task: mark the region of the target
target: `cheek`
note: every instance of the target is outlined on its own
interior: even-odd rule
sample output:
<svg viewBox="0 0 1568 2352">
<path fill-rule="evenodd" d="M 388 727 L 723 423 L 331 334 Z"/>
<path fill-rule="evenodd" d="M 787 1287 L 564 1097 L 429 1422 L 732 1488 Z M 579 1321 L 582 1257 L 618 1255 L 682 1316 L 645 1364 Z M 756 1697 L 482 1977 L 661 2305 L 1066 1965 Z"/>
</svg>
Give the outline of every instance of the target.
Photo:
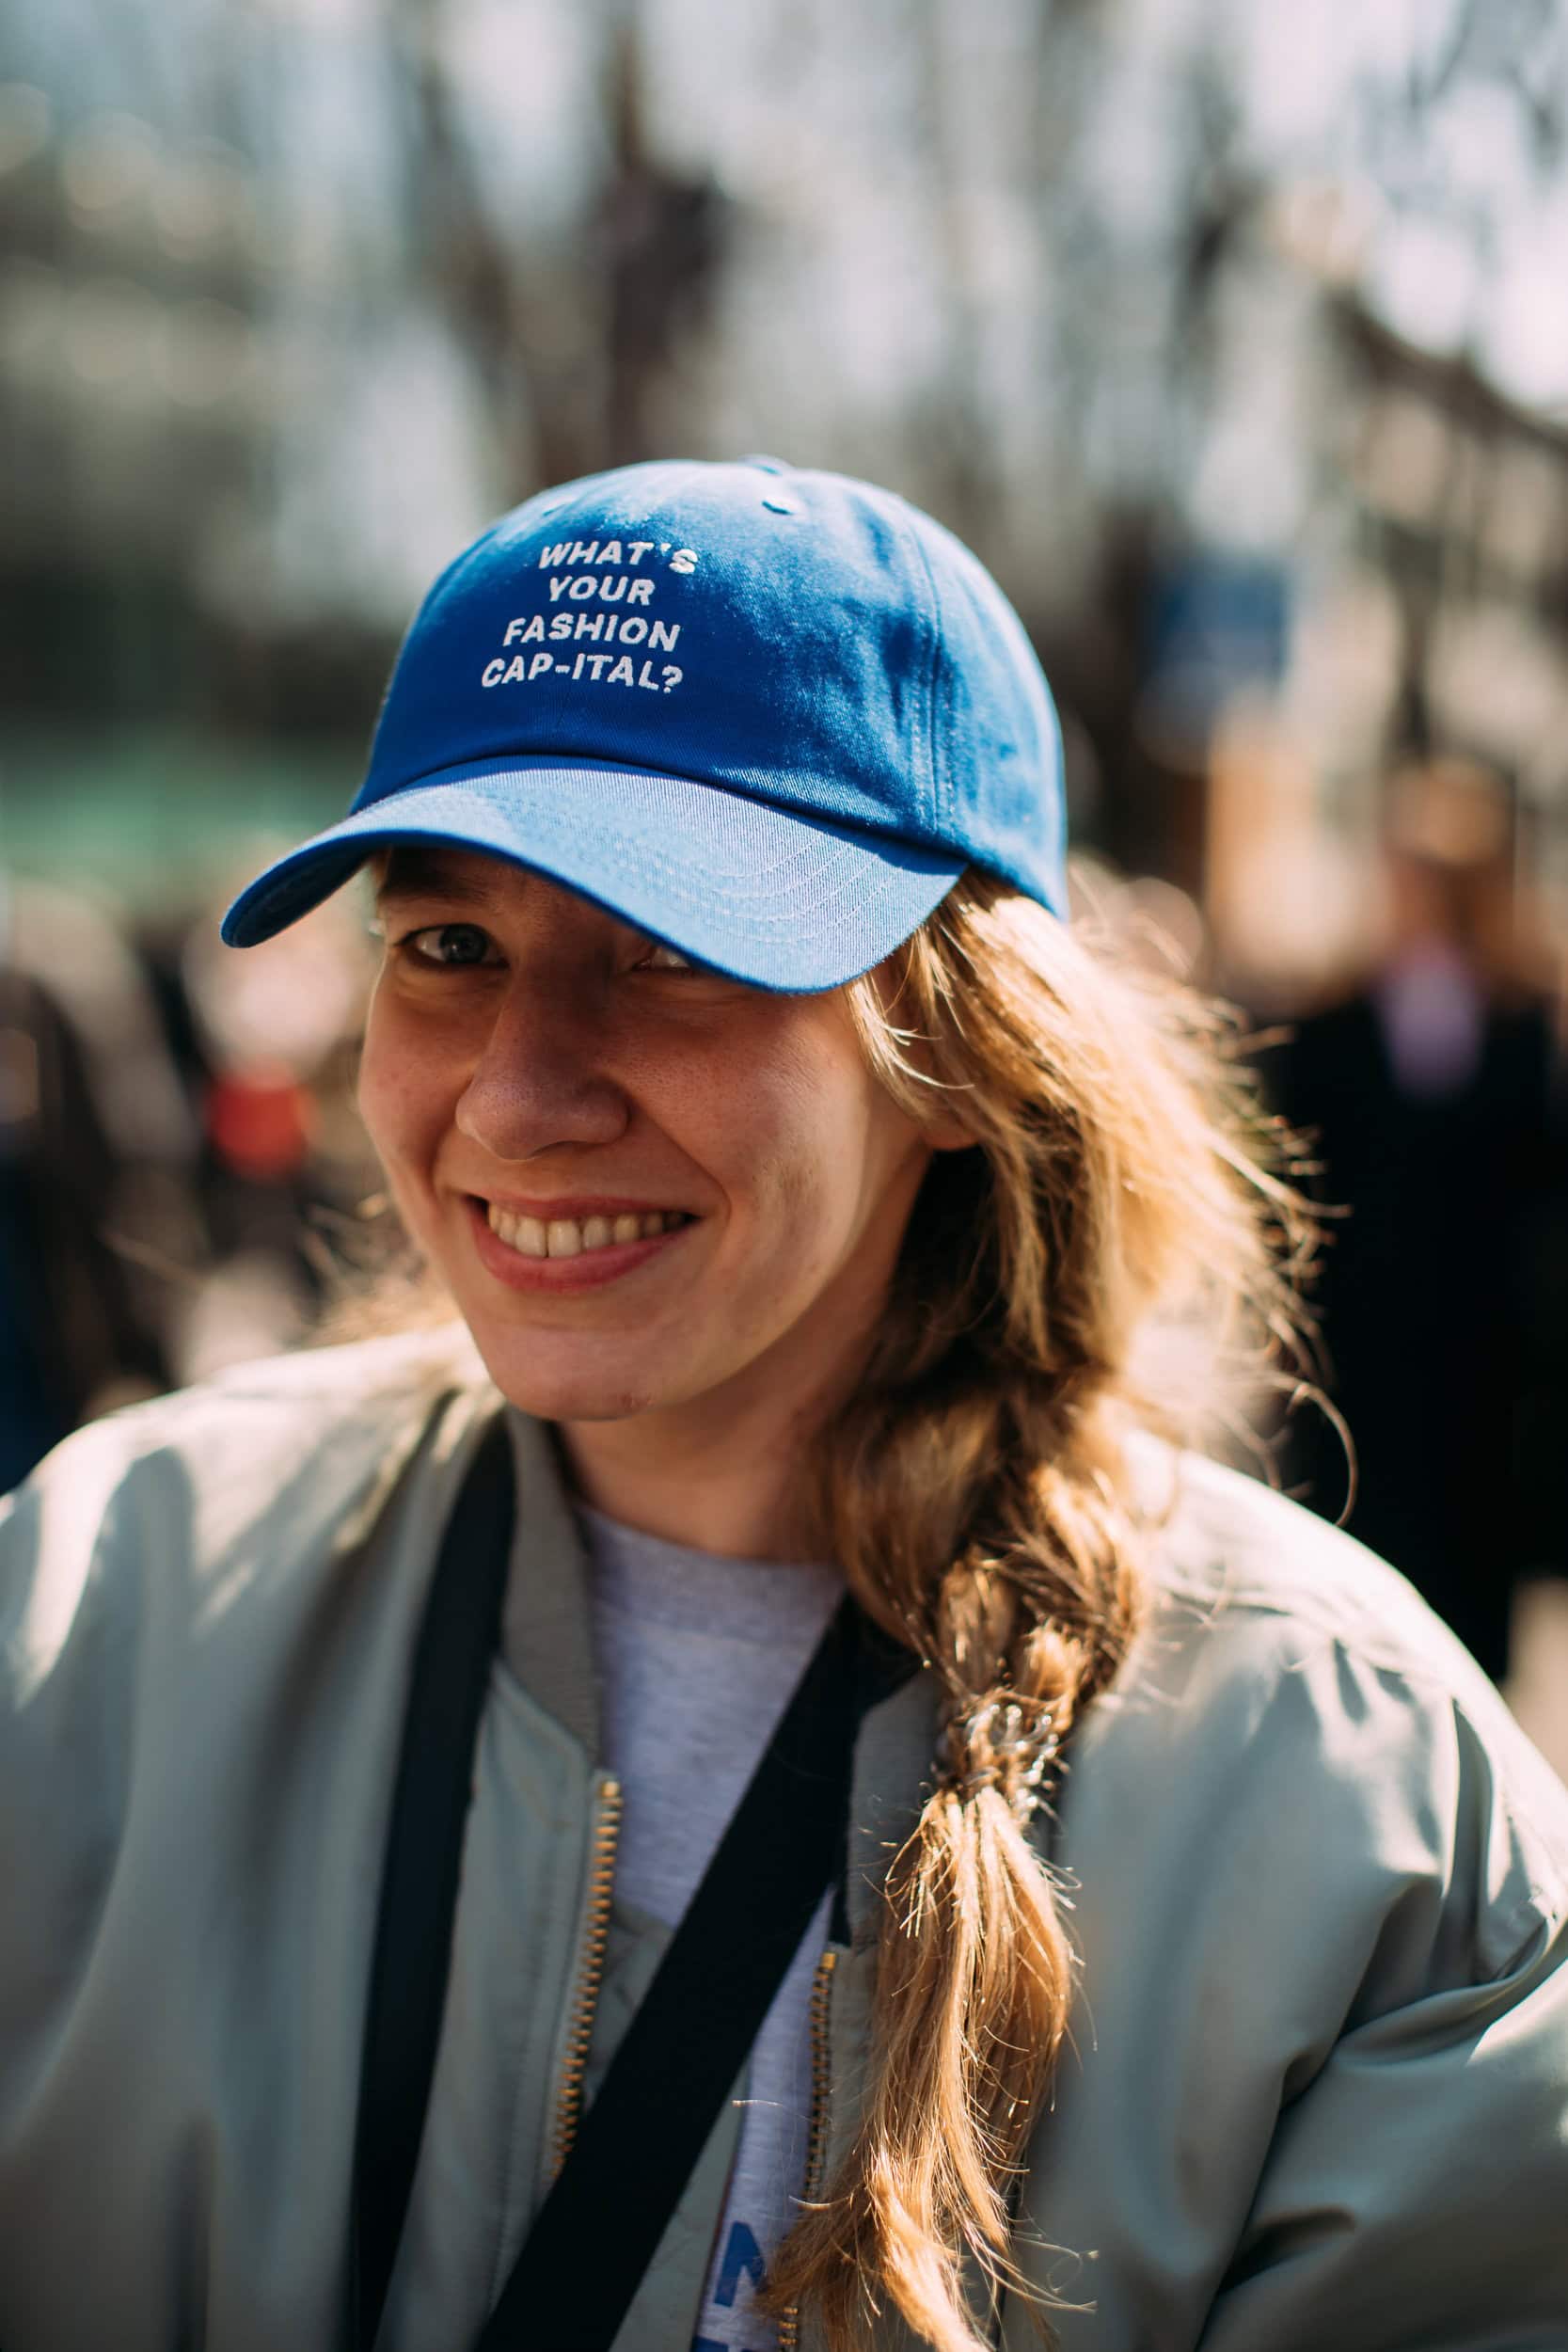
<svg viewBox="0 0 1568 2352">
<path fill-rule="evenodd" d="M 381 1162 L 391 1178 L 428 1162 L 450 1109 L 442 1100 L 446 1089 L 436 1069 L 426 1067 L 413 1041 L 391 1035 L 391 1025 L 372 1009 L 361 1058 L 357 1089 L 358 1110 Z"/>
<path fill-rule="evenodd" d="M 856 1058 L 823 1049 L 824 1041 L 809 1034 L 792 1041 L 790 1050 L 757 1057 L 736 1073 L 709 1119 L 716 1168 L 727 1162 L 736 1177 L 731 1194 L 740 1193 L 752 1216 L 766 1226 L 765 1255 L 802 1251 L 809 1262 L 833 1255 L 858 1226 L 867 1195 L 879 1190 L 886 1142 L 877 1112 L 882 1101 Z"/>
</svg>

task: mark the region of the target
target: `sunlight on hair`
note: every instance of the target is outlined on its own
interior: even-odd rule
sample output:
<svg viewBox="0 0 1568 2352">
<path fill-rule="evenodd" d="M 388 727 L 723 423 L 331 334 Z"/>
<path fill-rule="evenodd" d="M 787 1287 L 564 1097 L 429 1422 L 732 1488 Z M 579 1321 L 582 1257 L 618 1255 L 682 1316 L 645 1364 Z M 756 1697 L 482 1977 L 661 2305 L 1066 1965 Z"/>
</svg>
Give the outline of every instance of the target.
<svg viewBox="0 0 1568 2352">
<path fill-rule="evenodd" d="M 999 883 L 970 874 L 890 963 L 847 992 L 872 1068 L 913 1117 L 958 1116 L 977 1148 L 938 1156 L 918 1202 L 874 1354 L 853 1401 L 820 1441 L 822 1554 L 839 1560 L 861 1604 L 936 1673 L 944 1714 L 933 1791 L 886 1884 L 868 2088 L 854 2144 L 820 2202 L 803 2214 L 770 2269 L 770 2307 L 813 2307 L 833 2352 L 853 2352 L 887 2303 L 937 2352 L 985 2352 L 988 2304 L 1023 2286 L 1009 2257 L 1008 2193 L 1041 2115 L 1071 2007 L 1074 1965 L 1060 1891 L 1027 1835 L 1073 1722 L 1117 1674 L 1139 1623 L 1141 1527 L 1121 1460 L 1120 1438 L 1147 1426 L 1186 1442 L 1244 1426 L 1260 1384 L 1283 1379 L 1303 1340 L 1295 1281 L 1312 1253 L 1316 1229 L 1288 1173 L 1287 1138 L 1259 1113 L 1227 1015 L 1164 975 L 1096 956 L 1092 942 Z"/>
</svg>

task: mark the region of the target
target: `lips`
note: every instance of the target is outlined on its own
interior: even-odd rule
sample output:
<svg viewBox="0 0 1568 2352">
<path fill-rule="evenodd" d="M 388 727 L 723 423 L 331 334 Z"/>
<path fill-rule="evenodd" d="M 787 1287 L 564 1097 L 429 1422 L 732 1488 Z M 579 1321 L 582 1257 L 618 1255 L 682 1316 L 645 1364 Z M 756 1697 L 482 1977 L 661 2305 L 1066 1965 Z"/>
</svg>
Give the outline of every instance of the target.
<svg viewBox="0 0 1568 2352">
<path fill-rule="evenodd" d="M 464 1204 L 479 1262 L 492 1279 L 513 1293 L 555 1295 L 600 1290 L 683 1246 L 683 1236 L 702 1225 L 703 1217 L 682 1210 L 656 1209 L 622 1199 L 580 1198 L 571 1202 L 503 1202 L 469 1193 Z"/>
</svg>

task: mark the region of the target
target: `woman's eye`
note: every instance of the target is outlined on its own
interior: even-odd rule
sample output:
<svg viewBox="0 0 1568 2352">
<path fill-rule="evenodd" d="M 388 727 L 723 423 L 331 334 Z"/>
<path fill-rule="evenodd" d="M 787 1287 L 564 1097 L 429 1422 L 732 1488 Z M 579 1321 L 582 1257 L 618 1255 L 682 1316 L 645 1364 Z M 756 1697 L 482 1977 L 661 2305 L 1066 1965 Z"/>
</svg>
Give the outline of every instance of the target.
<svg viewBox="0 0 1568 2352">
<path fill-rule="evenodd" d="M 479 925 L 460 922 L 424 928 L 408 934 L 400 945 L 420 961 L 448 968 L 479 966 L 499 961 L 498 951 L 488 933 Z"/>
<path fill-rule="evenodd" d="M 692 961 L 674 948 L 663 943 L 653 942 L 640 958 L 635 968 L 641 970 L 691 971 L 697 968 Z"/>
</svg>

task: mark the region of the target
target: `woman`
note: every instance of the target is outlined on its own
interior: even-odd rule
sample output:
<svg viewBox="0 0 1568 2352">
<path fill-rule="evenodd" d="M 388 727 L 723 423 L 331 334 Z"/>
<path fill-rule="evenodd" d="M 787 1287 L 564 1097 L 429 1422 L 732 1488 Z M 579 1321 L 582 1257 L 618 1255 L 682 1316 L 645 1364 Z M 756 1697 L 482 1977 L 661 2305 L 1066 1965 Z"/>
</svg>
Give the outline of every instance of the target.
<svg viewBox="0 0 1568 2352">
<path fill-rule="evenodd" d="M 464 1323 L 270 1364 L 79 1434 L 12 1503 L 8 1520 L 0 2337 L 8 2352 L 379 2344 L 383 2350 L 974 2346 L 1194 2347 L 1568 2346 L 1568 1803 L 1464 1655 L 1387 1570 L 1278 1498 L 1152 1437 L 1253 1321 L 1280 1324 L 1296 1215 L 1197 1019 L 1096 964 L 1063 921 L 1058 745 L 1044 680 L 1000 592 L 938 526 L 863 485 L 756 462 L 638 466 L 543 495 L 497 526 L 436 583 L 402 653 L 356 813 L 264 875 L 230 913 L 232 942 L 265 937 L 371 861 L 387 949 L 365 1046 L 361 1101 L 404 1223 Z"/>
</svg>

